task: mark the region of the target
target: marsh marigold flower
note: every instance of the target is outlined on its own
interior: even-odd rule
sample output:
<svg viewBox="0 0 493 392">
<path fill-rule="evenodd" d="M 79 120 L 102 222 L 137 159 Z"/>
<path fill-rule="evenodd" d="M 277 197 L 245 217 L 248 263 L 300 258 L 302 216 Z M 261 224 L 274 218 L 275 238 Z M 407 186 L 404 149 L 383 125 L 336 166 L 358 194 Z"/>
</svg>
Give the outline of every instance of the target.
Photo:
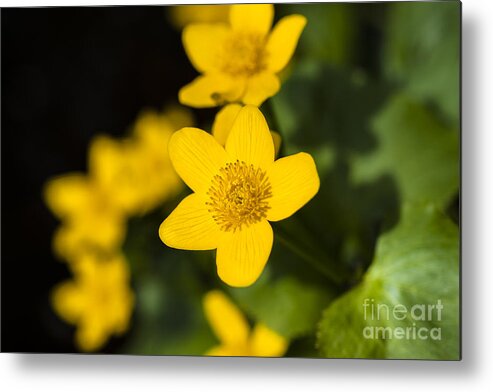
<svg viewBox="0 0 493 392">
<path fill-rule="evenodd" d="M 48 181 L 44 188 L 44 198 L 45 202 L 52 212 L 62 221 L 62 225 L 57 229 L 53 238 L 53 244 L 54 252 L 60 257 L 69 261 L 75 258 L 82 252 L 96 248 L 108 251 L 118 248 L 125 238 L 126 226 L 123 213 L 113 204 L 107 194 L 93 177 L 80 173 L 73 173 L 54 178 Z"/>
<path fill-rule="evenodd" d="M 193 250 L 217 249 L 216 260 L 218 276 L 226 283 L 232 286 L 248 286 L 255 282 L 260 275 L 269 257 L 273 242 L 273 231 L 269 221 L 278 221 L 289 217 L 310 200 L 318 191 L 320 182 L 314 161 L 309 154 L 301 153 L 275 160 L 273 139 L 262 113 L 255 106 L 245 106 L 237 115 L 224 147 L 209 133 L 195 128 L 183 128 L 172 136 L 169 146 L 170 158 L 178 174 L 194 192 L 183 200 L 161 225 L 159 233 L 163 242 L 173 248 Z"/>
<path fill-rule="evenodd" d="M 280 87 L 280 82 L 277 75 L 287 64 L 293 55 L 300 35 L 306 23 L 306 18 L 300 15 L 292 15 L 282 18 L 270 32 L 275 8 L 272 4 L 251 4 L 247 5 L 231 5 L 228 23 L 204 24 L 190 24 L 183 30 L 183 43 L 187 54 L 192 64 L 202 75 L 180 90 L 179 97 L 181 103 L 194 107 L 212 107 L 231 102 L 241 102 L 258 106 L 268 98 L 276 94 Z"/>
<path fill-rule="evenodd" d="M 278 357 L 284 355 L 288 346 L 288 341 L 283 337 L 263 324 L 257 324 L 251 332 L 247 321 L 239 309 L 220 291 L 215 290 L 206 294 L 203 301 L 204 311 L 207 319 L 214 333 L 220 342 L 218 346 L 212 348 L 205 354 L 212 356 L 251 356 Z"/>
<path fill-rule="evenodd" d="M 129 286 L 129 273 L 127 264 L 122 254 L 113 254 L 104 258 L 101 253 L 85 253 L 76 263 L 70 264 L 74 274 L 74 280 L 63 282 L 55 287 L 52 293 L 52 304 L 58 315 L 67 322 L 77 326 L 75 340 L 78 347 L 83 351 L 95 351 L 102 347 L 109 337 L 114 334 L 119 335 L 125 332 L 128 328 L 134 304 L 134 296 Z"/>
</svg>

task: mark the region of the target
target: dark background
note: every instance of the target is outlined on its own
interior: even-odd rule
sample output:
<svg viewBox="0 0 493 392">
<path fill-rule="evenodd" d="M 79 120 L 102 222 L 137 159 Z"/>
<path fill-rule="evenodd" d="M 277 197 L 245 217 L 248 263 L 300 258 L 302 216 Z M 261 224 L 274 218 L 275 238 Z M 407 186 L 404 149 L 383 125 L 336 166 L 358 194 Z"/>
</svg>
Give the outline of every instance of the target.
<svg viewBox="0 0 493 392">
<path fill-rule="evenodd" d="M 49 292 L 54 285 L 70 276 L 67 267 L 53 256 L 50 245 L 52 235 L 58 223 L 42 202 L 41 193 L 44 182 L 52 176 L 67 172 L 85 170 L 88 142 L 96 134 L 122 135 L 144 107 L 160 109 L 167 103 L 176 102 L 178 89 L 193 79 L 196 74 L 187 59 L 181 44 L 180 33 L 172 28 L 167 21 L 166 7 L 149 6 L 145 7 L 30 8 L 1 10 L 1 188 L 1 317 L 1 351 L 74 352 L 74 347 L 69 345 L 73 328 L 58 319 L 49 306 Z M 114 339 L 105 349 L 112 352 L 121 342 Z"/>
</svg>

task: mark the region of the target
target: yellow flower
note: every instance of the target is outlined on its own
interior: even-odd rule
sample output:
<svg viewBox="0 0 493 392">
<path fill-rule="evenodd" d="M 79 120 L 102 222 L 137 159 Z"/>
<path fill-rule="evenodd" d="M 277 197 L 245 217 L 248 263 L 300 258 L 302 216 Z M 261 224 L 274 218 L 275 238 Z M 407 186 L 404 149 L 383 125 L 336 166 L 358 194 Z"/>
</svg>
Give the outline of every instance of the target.
<svg viewBox="0 0 493 392">
<path fill-rule="evenodd" d="M 134 303 L 134 296 L 129 286 L 129 273 L 126 261 L 123 256 L 119 254 L 103 257 L 97 253 L 85 253 L 76 263 L 71 264 L 74 274 L 74 280 L 64 282 L 55 287 L 52 293 L 52 305 L 59 316 L 67 322 L 77 326 L 75 340 L 78 347 L 83 351 L 95 351 L 102 347 L 112 334 L 121 335 L 128 329 Z"/>
<path fill-rule="evenodd" d="M 268 221 L 278 221 L 289 217 L 309 201 L 318 191 L 320 182 L 313 159 L 309 154 L 300 153 L 274 161 L 274 143 L 262 113 L 255 106 L 245 106 L 238 114 L 223 148 L 211 134 L 195 128 L 184 128 L 174 134 L 170 140 L 169 154 L 177 173 L 194 192 L 183 200 L 161 225 L 159 233 L 163 242 L 173 248 L 193 250 L 217 249 L 216 260 L 218 276 L 226 283 L 232 286 L 249 286 L 258 279 L 269 257 L 273 242 L 273 230 Z"/>
<path fill-rule="evenodd" d="M 212 134 L 221 145 L 225 146 L 227 138 L 228 137 L 233 125 L 236 118 L 243 106 L 239 104 L 228 104 L 221 109 L 217 114 L 215 118 L 214 122 L 212 126 Z M 278 156 L 282 140 L 280 134 L 274 131 L 270 131 L 273 139 L 275 151 L 275 156 Z"/>
<path fill-rule="evenodd" d="M 241 102 L 258 106 L 268 98 L 276 94 L 281 86 L 277 74 L 287 65 L 293 54 L 300 35 L 306 23 L 306 18 L 300 15 L 290 15 L 280 20 L 271 32 L 274 9 L 273 4 L 251 4 L 247 5 L 231 5 L 229 23 L 203 24 L 190 24 L 183 31 L 183 43 L 187 54 L 192 64 L 202 75 L 180 90 L 179 99 L 182 104 L 194 107 L 211 107 L 221 105 L 227 102 Z"/>
<path fill-rule="evenodd" d="M 170 14 L 173 25 L 180 29 L 191 23 L 206 23 L 227 22 L 230 5 L 183 5 L 181 6 L 173 6 L 169 7 Z"/>
<path fill-rule="evenodd" d="M 278 357 L 284 355 L 288 346 L 288 342 L 286 339 L 262 324 L 257 324 L 252 332 L 243 314 L 221 291 L 215 290 L 206 294 L 203 301 L 205 314 L 212 329 L 221 343 L 217 346 L 212 348 L 205 354 L 212 356 L 247 356 L 270 357 Z"/>
<path fill-rule="evenodd" d="M 101 185 L 110 196 L 113 203 L 129 215 L 140 215 L 148 212 L 158 206 L 181 189 L 182 183 L 171 164 L 168 153 L 168 142 L 174 131 L 192 122 L 190 114 L 184 109 L 171 108 L 162 114 L 151 111 L 146 111 L 141 114 L 136 122 L 131 136 L 121 141 L 104 136 L 96 137 L 91 148 L 92 156 L 90 160 L 93 164 L 91 169 Z"/>
<path fill-rule="evenodd" d="M 110 201 L 107 195 L 92 177 L 81 174 L 75 173 L 57 177 L 48 181 L 44 189 L 44 201 L 50 209 L 63 223 L 54 235 L 53 244 L 55 253 L 62 258 L 69 260 L 76 258 L 78 254 L 87 250 L 101 249 L 108 252 L 121 246 L 125 236 L 126 228 L 123 214 Z"/>
</svg>

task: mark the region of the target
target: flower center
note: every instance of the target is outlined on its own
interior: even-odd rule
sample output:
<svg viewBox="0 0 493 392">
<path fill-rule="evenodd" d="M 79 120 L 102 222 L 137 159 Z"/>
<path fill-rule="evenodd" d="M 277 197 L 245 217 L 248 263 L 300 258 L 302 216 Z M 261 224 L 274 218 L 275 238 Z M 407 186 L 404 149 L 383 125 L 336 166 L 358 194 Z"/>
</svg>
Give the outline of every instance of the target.
<svg viewBox="0 0 493 392">
<path fill-rule="evenodd" d="M 233 231 L 240 230 L 244 225 L 247 227 L 252 224 L 256 223 L 266 216 L 269 206 L 268 199 L 272 196 L 271 189 L 266 173 L 262 170 L 244 162 L 237 160 L 220 169 L 220 173 L 213 177 L 211 186 L 207 193 L 211 199 L 207 202 L 208 210 L 216 222 L 223 231 Z"/>
<path fill-rule="evenodd" d="M 220 62 L 222 71 L 234 77 L 246 77 L 251 76 L 265 69 L 266 68 L 265 53 L 265 37 L 256 33 L 236 32 L 225 41 L 220 57 Z"/>
</svg>

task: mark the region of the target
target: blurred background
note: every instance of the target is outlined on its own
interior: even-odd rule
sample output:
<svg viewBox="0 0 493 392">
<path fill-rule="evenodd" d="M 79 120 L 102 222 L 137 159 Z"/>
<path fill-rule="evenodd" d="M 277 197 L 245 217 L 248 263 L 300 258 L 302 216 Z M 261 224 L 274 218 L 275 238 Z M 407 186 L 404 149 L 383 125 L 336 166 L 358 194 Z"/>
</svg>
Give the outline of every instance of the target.
<svg viewBox="0 0 493 392">
<path fill-rule="evenodd" d="M 357 283 L 372 260 L 378 237 L 397 224 L 401 202 L 413 197 L 422 184 L 407 183 L 403 178 L 438 167 L 436 178 L 431 176 L 424 186 L 431 190 L 425 199 L 438 200 L 451 219 L 458 223 L 459 35 L 460 10 L 457 1 L 433 7 L 440 2 L 413 6 L 373 3 L 276 5 L 276 18 L 298 12 L 309 18 L 292 63 L 284 73 L 282 91 L 262 108 L 271 126 L 282 134 L 285 154 L 303 150 L 314 154 L 322 181 L 321 193 L 300 218 L 309 232 L 317 234 L 309 240 L 324 245 L 326 267 L 345 277 L 343 287 L 329 287 L 317 271 L 300 270 L 300 259 L 277 240 L 265 275 L 252 292 L 230 293 L 245 309 L 252 309 L 257 300 L 273 293 L 262 291 L 266 281 L 275 280 L 281 312 L 292 317 L 277 327 L 293 337 L 288 355 L 316 356 L 314 327 L 322 311 L 336 295 Z M 165 104 L 177 103 L 177 91 L 197 75 L 184 53 L 177 19 L 170 14 L 170 7 L 145 6 L 141 7 L 53 8 L 1 9 L 2 79 L 2 254 L 1 351 L 40 352 L 75 352 L 72 327 L 61 320 L 52 310 L 48 295 L 55 284 L 71 277 L 66 265 L 54 257 L 50 243 L 58 222 L 42 201 L 42 186 L 49 178 L 63 173 L 87 170 L 87 151 L 90 140 L 99 133 L 122 137 L 145 107 L 161 110 Z M 160 222 L 178 201 L 173 199 L 160 211 L 130 222 L 124 250 L 129 259 L 137 302 L 129 332 L 120 338 L 112 337 L 101 351 L 147 354 L 199 354 L 214 344 L 215 340 L 201 312 L 201 298 L 206 291 L 216 287 L 226 289 L 214 274 L 212 253 L 171 251 L 155 235 Z M 417 151 L 429 141 L 431 147 L 450 143 L 435 135 L 435 129 L 446 129 L 453 137 L 452 147 L 437 154 L 440 160 L 421 160 L 406 172 L 392 173 L 385 159 L 364 160 L 383 144 L 373 129 L 374 119 L 389 102 L 397 102 L 380 121 L 381 126 L 404 130 L 389 143 L 405 143 L 397 157 Z M 298 297 L 299 291 L 307 294 L 309 313 L 300 325 L 293 324 L 293 315 L 307 303 L 290 304 L 289 299 Z M 216 110 L 192 110 L 197 124 L 205 129 L 211 125 Z M 417 118 L 417 127 L 425 132 L 424 140 L 406 136 L 406 123 Z M 296 236 L 289 223 L 276 229 Z M 254 309 L 248 316 L 261 314 Z"/>
</svg>

